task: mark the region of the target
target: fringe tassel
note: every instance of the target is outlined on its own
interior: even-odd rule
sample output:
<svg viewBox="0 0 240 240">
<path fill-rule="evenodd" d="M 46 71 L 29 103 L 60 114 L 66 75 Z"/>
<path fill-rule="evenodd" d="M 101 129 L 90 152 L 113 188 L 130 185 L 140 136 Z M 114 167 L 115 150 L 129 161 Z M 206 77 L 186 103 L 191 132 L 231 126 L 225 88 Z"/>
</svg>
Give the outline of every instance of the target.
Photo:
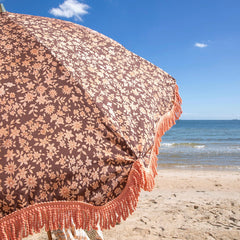
<svg viewBox="0 0 240 240">
<path fill-rule="evenodd" d="M 69 228 L 71 225 L 71 220 L 72 218 L 77 228 L 88 229 L 92 228 L 97 229 L 97 224 L 99 223 L 101 229 L 108 229 L 115 226 L 121 219 L 125 220 L 136 208 L 141 188 L 147 191 L 151 191 L 153 188 L 155 183 L 154 179 L 157 174 L 157 157 L 162 135 L 173 126 L 182 113 L 181 106 L 181 99 L 178 92 L 178 87 L 176 84 L 175 91 L 175 100 L 171 111 L 164 115 L 160 120 L 157 126 L 154 143 L 151 154 L 149 167 L 146 170 L 140 158 L 134 163 L 130 172 L 126 186 L 121 194 L 115 199 L 103 206 L 94 206 L 81 202 L 52 202 L 36 204 L 15 212 L 0 219 L 0 240 L 22 240 L 22 238 L 39 231 L 45 226 L 45 231 L 55 230 L 61 227 Z"/>
<path fill-rule="evenodd" d="M 177 84 L 175 86 L 175 100 L 173 104 L 173 106 L 170 112 L 166 113 L 159 121 L 157 127 L 154 143 L 151 154 L 150 159 L 150 163 L 148 168 L 148 172 L 143 170 L 144 178 L 145 182 L 142 182 L 141 188 L 142 188 L 146 191 L 151 191 L 153 188 L 155 184 L 155 177 L 157 174 L 157 160 L 158 162 L 157 156 L 159 152 L 160 142 L 161 144 L 161 138 L 164 134 L 167 131 L 173 126 L 180 117 L 182 112 L 181 106 L 182 102 L 182 100 L 179 94 L 179 92 Z M 144 166 L 140 166 L 141 169 L 144 169 Z"/>
</svg>

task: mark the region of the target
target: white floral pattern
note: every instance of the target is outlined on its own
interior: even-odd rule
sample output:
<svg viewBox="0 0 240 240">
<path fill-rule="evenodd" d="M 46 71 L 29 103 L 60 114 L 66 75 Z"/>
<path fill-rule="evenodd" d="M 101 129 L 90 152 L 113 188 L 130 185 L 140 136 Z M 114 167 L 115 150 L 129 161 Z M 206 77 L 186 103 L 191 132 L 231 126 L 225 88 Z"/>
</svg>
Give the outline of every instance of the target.
<svg viewBox="0 0 240 240">
<path fill-rule="evenodd" d="M 36 203 L 65 200 L 70 201 L 82 201 L 97 206 L 104 205 L 121 194 L 125 186 L 133 163 L 139 158 L 144 159 L 145 167 L 148 167 L 148 157 L 154 141 L 156 125 L 160 118 L 173 107 L 175 92 L 175 80 L 159 68 L 129 51 L 119 44 L 103 35 L 79 25 L 59 20 L 32 16 L 8 13 L 1 13 L 0 18 L 0 139 L 0 218 L 15 211 Z"/>
</svg>

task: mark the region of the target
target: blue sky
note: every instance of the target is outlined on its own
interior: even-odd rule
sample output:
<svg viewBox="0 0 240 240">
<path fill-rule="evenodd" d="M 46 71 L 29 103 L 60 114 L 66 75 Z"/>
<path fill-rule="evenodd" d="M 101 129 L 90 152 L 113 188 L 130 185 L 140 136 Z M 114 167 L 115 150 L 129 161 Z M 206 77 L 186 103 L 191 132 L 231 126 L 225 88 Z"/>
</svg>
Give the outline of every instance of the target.
<svg viewBox="0 0 240 240">
<path fill-rule="evenodd" d="M 27 0 L 3 0 L 4 5 L 8 12 L 12 12 L 58 18 L 78 23 L 102 33 L 116 40 L 130 50 L 158 66 L 173 76 L 177 81 L 183 101 L 183 114 L 181 119 L 240 119 L 240 16 L 239 12 L 240 6 L 240 0 L 122 0 L 43 0 L 39 1 Z"/>
</svg>

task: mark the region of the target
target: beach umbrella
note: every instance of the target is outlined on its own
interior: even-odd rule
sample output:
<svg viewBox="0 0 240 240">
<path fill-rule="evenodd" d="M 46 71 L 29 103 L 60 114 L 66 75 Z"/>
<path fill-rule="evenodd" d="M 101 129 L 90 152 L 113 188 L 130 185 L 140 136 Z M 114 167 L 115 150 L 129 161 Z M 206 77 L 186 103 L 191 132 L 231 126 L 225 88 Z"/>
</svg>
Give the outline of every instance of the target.
<svg viewBox="0 0 240 240">
<path fill-rule="evenodd" d="M 64 227 L 68 228 L 73 220 L 77 228 L 87 229 L 94 228 L 99 224 L 102 229 L 107 229 L 129 216 L 136 207 L 141 188 L 149 191 L 153 188 L 157 165 L 157 155 L 162 135 L 174 124 L 181 114 L 181 101 L 175 79 L 158 67 L 124 48 L 121 44 L 91 29 L 69 22 L 56 19 L 11 13 L 2 10 L 0 14 L 0 178 L 0 240 L 20 239 L 36 232 L 45 227 L 46 231 Z"/>
</svg>

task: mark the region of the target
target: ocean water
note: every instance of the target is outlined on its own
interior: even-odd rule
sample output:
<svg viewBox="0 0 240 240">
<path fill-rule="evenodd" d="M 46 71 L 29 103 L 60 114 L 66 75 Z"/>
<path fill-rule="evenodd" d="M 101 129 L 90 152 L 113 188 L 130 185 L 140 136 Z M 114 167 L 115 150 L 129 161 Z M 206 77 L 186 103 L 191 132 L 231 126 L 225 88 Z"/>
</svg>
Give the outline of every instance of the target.
<svg viewBox="0 0 240 240">
<path fill-rule="evenodd" d="M 166 132 L 162 139 L 161 147 L 159 148 L 158 163 L 159 167 L 178 167 L 205 168 L 203 167 L 211 168 L 213 167 L 229 169 L 235 169 L 240 170 L 240 120 L 179 120 L 170 130 Z"/>
</svg>

